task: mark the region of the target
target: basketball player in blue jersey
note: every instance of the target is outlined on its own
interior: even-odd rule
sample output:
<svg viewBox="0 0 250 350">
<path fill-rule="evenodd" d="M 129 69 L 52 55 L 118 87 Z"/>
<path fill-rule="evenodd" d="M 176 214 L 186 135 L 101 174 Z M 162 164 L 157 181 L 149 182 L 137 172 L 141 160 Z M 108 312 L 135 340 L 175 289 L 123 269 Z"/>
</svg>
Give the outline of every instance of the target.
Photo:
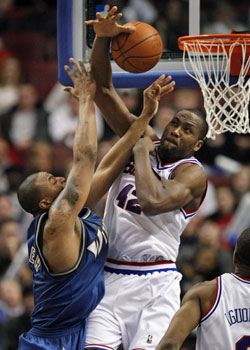
<svg viewBox="0 0 250 350">
<path fill-rule="evenodd" d="M 178 112 L 164 130 L 161 140 L 157 140 L 154 130 L 148 127 L 147 132 L 148 137 L 141 138 L 133 148 L 134 158 L 130 160 L 109 191 L 104 216 L 104 221 L 111 236 L 107 262 L 105 266 L 105 296 L 89 317 L 85 349 L 117 349 L 122 342 L 124 350 L 141 349 L 154 349 L 164 334 L 167 326 L 180 305 L 180 285 L 181 275 L 176 269 L 175 263 L 179 247 L 181 234 L 190 220 L 196 213 L 205 195 L 207 184 L 206 175 L 201 165 L 193 155 L 202 145 L 208 129 L 205 118 L 198 110 L 183 110 Z M 116 133 L 121 137 L 137 117 L 133 116 L 118 95 L 112 83 L 112 72 L 109 57 L 110 39 L 123 31 L 132 32 L 136 28 L 126 25 L 122 26 L 117 23 L 122 14 L 116 12 L 118 7 L 115 6 L 104 16 L 97 12 L 97 19 L 85 22 L 89 25 L 93 25 L 96 35 L 90 59 L 97 86 L 95 100 L 105 119 Z M 171 77 L 159 77 L 167 80 L 170 84 Z"/>
<path fill-rule="evenodd" d="M 246 228 L 238 238 L 234 252 L 233 260 L 235 268 L 233 273 L 225 273 L 213 280 L 199 283 L 192 287 L 184 296 L 181 307 L 174 316 L 167 331 L 157 347 L 157 350 L 179 350 L 187 337 L 197 326 L 196 349 L 199 350 L 222 349 L 230 349 L 241 350 L 250 348 L 250 310 L 249 306 L 250 294 L 250 228 Z"/>
<path fill-rule="evenodd" d="M 108 249 L 108 235 L 101 218 L 91 212 L 89 208 L 93 207 L 108 189 L 129 159 L 134 144 L 144 132 L 150 120 L 157 112 L 160 96 L 172 90 L 174 84 L 168 84 L 166 79 L 159 79 L 144 91 L 144 106 L 141 115 L 122 138 L 115 145 L 102 161 L 94 174 L 97 149 L 97 140 L 95 120 L 94 98 L 96 90 L 96 85 L 91 70 L 86 71 L 83 62 L 79 60 L 80 69 L 72 58 L 73 71 L 66 65 L 65 69 L 75 86 L 64 88 L 79 100 L 79 119 L 74 139 L 73 154 L 73 165 L 67 179 L 44 172 L 34 174 L 25 179 L 18 189 L 18 199 L 23 208 L 34 216 L 28 231 L 28 244 L 29 264 L 33 272 L 34 306 L 32 314 L 32 330 L 20 336 L 19 350 L 83 350 L 85 342 L 85 335 L 88 315 L 100 301 L 104 294 L 104 284 L 103 271 Z"/>
</svg>

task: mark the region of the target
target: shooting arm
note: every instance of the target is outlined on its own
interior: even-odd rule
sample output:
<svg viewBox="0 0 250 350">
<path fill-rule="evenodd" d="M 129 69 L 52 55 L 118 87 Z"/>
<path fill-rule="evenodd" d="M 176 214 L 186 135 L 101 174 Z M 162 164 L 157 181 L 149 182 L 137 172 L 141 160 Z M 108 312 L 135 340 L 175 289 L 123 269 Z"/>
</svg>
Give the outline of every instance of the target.
<svg viewBox="0 0 250 350">
<path fill-rule="evenodd" d="M 97 86 L 95 101 L 102 113 L 106 121 L 113 130 L 118 136 L 122 136 L 127 130 L 136 117 L 132 114 L 130 112 L 114 88 L 112 81 L 112 70 L 109 55 L 111 38 L 123 32 L 132 33 L 135 29 L 135 27 L 127 25 L 119 25 L 116 21 L 122 17 L 121 13 L 116 14 L 117 7 L 113 6 L 109 12 L 104 17 L 99 13 L 97 13 L 97 19 L 84 22 L 89 25 L 93 25 L 96 35 L 91 54 L 90 60 Z M 148 126 L 150 135 L 154 134 L 154 133 L 150 126 L 149 128 Z"/>
<path fill-rule="evenodd" d="M 112 83 L 112 73 L 111 66 L 109 58 L 109 52 L 110 38 L 104 37 L 96 37 L 94 43 L 90 60 L 92 64 L 93 68 L 93 72 L 95 79 L 97 83 L 97 89 L 95 99 L 97 105 L 101 111 L 103 115 L 105 120 L 116 134 L 121 137 L 127 130 L 136 117 L 132 114 L 131 114 L 118 94 L 115 89 Z"/>
</svg>

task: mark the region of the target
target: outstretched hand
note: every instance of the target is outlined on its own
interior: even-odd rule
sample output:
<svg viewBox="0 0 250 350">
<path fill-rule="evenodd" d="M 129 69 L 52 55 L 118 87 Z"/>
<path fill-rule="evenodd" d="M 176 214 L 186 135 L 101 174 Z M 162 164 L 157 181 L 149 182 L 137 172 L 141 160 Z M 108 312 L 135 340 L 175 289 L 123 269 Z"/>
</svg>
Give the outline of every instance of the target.
<svg viewBox="0 0 250 350">
<path fill-rule="evenodd" d="M 157 113 L 160 99 L 162 95 L 172 92 L 174 89 L 175 82 L 174 81 L 170 82 L 172 78 L 171 76 L 166 77 L 163 73 L 156 81 L 151 84 L 148 88 L 144 90 L 143 95 L 144 102 L 143 105 L 143 113 L 154 116 Z"/>
<path fill-rule="evenodd" d="M 68 92 L 73 96 L 79 100 L 85 98 L 89 95 L 93 100 L 95 95 L 96 89 L 96 84 L 91 70 L 91 66 L 89 64 L 88 66 L 88 70 L 86 71 L 83 61 L 79 59 L 78 61 L 80 68 L 80 70 L 76 62 L 73 58 L 70 58 L 70 63 L 72 64 L 73 70 L 67 65 L 63 66 L 68 75 L 71 79 L 74 85 L 73 87 L 69 86 L 65 87 L 64 90 Z"/>
<path fill-rule="evenodd" d="M 130 33 L 134 32 L 136 28 L 134 26 L 128 25 L 120 25 L 116 22 L 122 17 L 122 13 L 120 13 L 116 14 L 117 10 L 117 6 L 113 6 L 104 17 L 98 11 L 96 14 L 97 19 L 95 20 L 91 20 L 85 21 L 85 24 L 89 25 L 93 25 L 94 29 L 95 32 L 98 37 L 114 37 L 121 33 Z"/>
</svg>

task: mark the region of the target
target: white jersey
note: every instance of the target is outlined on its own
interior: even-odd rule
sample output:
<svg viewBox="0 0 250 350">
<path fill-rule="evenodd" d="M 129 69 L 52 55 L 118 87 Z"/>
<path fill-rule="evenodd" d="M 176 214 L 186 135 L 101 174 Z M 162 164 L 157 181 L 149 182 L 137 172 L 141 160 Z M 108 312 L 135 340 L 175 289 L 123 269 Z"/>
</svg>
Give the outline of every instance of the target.
<svg viewBox="0 0 250 350">
<path fill-rule="evenodd" d="M 114 182 L 109 191 L 104 216 L 104 221 L 109 231 L 110 239 L 109 258 L 114 260 L 140 262 L 151 262 L 164 260 L 175 262 L 177 257 L 180 243 L 180 237 L 183 231 L 190 220 L 197 212 L 187 212 L 182 208 L 177 210 L 152 216 L 145 215 L 142 211 L 136 196 L 135 181 L 135 172 L 134 163 L 132 160 L 120 175 Z M 150 156 L 152 169 L 161 180 L 170 179 L 173 172 L 178 166 L 184 163 L 192 163 L 201 166 L 198 160 L 193 157 L 183 159 L 173 163 L 161 164 L 157 150 Z M 156 141 L 156 148 L 160 141 Z"/>
<path fill-rule="evenodd" d="M 201 322 L 197 330 L 196 350 L 219 350 L 223 349 L 228 350 L 246 350 L 250 348 L 250 279 L 247 279 L 235 274 L 226 273 L 217 278 L 217 290 L 216 297 L 212 306 L 208 312 L 202 317 Z"/>
</svg>

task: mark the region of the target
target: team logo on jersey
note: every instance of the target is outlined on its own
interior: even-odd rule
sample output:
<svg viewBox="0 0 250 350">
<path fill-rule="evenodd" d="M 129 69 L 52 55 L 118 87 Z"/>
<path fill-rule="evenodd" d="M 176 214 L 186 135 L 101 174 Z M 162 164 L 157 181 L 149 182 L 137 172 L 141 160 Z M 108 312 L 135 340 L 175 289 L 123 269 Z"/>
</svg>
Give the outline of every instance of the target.
<svg viewBox="0 0 250 350">
<path fill-rule="evenodd" d="M 103 244 L 107 245 L 108 243 L 108 236 L 106 228 L 103 222 L 101 231 L 99 227 L 97 227 L 97 231 L 96 238 L 87 248 L 87 250 L 94 254 L 95 260 L 96 260 L 102 249 Z"/>
</svg>

